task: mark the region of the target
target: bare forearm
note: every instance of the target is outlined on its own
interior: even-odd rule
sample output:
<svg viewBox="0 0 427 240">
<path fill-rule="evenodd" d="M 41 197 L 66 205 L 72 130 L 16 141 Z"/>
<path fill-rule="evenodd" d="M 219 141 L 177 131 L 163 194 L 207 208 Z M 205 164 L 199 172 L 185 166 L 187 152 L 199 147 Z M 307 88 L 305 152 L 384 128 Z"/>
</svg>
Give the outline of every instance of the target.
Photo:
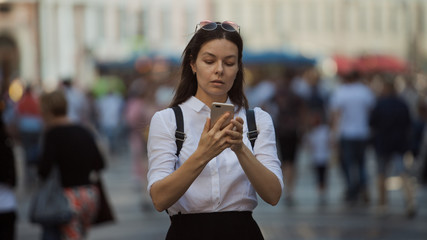
<svg viewBox="0 0 427 240">
<path fill-rule="evenodd" d="M 235 152 L 243 169 L 256 191 L 263 200 L 272 205 L 276 205 L 280 198 L 282 192 L 280 183 L 276 175 L 258 161 L 249 149 L 244 145 L 241 150 Z"/>
<path fill-rule="evenodd" d="M 165 178 L 154 183 L 151 188 L 150 193 L 153 203 L 157 211 L 162 211 L 168 208 L 174 204 L 183 195 L 202 171 L 206 165 L 207 161 L 200 160 L 203 157 L 195 152 L 192 156 L 189 157 L 185 163 L 174 172 Z"/>
</svg>

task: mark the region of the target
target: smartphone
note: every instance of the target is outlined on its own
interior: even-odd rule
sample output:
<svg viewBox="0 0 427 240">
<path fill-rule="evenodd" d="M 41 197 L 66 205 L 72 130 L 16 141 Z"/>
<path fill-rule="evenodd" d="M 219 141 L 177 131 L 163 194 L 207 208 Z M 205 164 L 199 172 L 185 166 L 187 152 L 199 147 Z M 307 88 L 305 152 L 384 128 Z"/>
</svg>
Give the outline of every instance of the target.
<svg viewBox="0 0 427 240">
<path fill-rule="evenodd" d="M 227 126 L 234 117 L 234 105 L 231 104 L 214 102 L 213 104 L 212 102 L 211 113 L 211 123 L 210 127 L 212 128 L 216 122 L 224 113 L 228 112 L 231 114 L 221 127 L 221 129 Z"/>
</svg>

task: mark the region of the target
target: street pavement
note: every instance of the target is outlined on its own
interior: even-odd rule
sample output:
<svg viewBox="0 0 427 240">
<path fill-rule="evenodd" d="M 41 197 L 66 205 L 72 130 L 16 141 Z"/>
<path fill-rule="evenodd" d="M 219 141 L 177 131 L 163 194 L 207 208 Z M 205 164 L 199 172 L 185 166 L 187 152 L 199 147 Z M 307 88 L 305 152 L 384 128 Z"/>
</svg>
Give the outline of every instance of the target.
<svg viewBox="0 0 427 240">
<path fill-rule="evenodd" d="M 259 205 L 254 212 L 254 217 L 261 229 L 266 240 L 343 240 L 375 240 L 379 239 L 396 240 L 427 240 L 427 188 L 419 186 L 417 198 L 418 208 L 416 218 L 408 219 L 405 214 L 403 194 L 398 190 L 388 190 L 390 206 L 388 213 L 382 216 L 378 216 L 375 206 L 376 196 L 374 185 L 375 164 L 373 158 L 369 158 L 368 164 L 371 186 L 370 190 L 371 198 L 371 203 L 349 207 L 342 200 L 343 185 L 340 173 L 336 165 L 332 164 L 329 173 L 329 184 L 328 195 L 326 203 L 319 203 L 315 186 L 315 180 L 309 160 L 305 154 L 301 152 L 298 162 L 298 179 L 296 188 L 294 205 L 286 205 L 284 198 L 275 206 L 271 206 L 259 199 Z M 117 219 L 115 223 L 102 225 L 91 228 L 88 240 L 149 240 L 164 239 L 170 223 L 167 214 L 163 212 L 159 213 L 151 207 L 142 208 L 140 193 L 137 190 L 131 176 L 131 161 L 126 152 L 119 157 L 109 157 L 108 166 L 103 175 L 104 183 Z M 17 240 L 30 240 L 39 239 L 40 229 L 38 225 L 34 225 L 28 222 L 27 212 L 29 199 L 32 193 L 21 181 L 17 191 L 19 210 L 19 218 L 17 226 Z M 18 160 L 19 176 L 23 176 L 21 151 L 18 147 L 15 152 Z"/>
</svg>

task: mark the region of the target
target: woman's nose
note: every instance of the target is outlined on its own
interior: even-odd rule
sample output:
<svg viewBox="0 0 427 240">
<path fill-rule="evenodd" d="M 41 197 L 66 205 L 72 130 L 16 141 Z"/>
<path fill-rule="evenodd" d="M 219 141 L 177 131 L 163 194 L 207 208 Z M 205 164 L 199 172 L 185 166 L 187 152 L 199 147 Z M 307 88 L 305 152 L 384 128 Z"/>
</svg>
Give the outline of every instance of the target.
<svg viewBox="0 0 427 240">
<path fill-rule="evenodd" d="M 220 77 L 223 73 L 223 66 L 222 62 L 218 62 L 216 68 L 216 74 L 220 75 Z"/>
</svg>

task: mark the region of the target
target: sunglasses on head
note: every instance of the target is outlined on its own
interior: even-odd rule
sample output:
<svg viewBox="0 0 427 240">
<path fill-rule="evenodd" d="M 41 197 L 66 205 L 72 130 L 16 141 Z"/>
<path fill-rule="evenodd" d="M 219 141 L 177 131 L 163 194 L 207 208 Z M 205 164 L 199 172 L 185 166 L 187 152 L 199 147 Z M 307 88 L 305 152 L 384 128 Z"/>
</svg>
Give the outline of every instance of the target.
<svg viewBox="0 0 427 240">
<path fill-rule="evenodd" d="M 196 32 L 201 29 L 209 31 L 213 31 L 213 30 L 217 29 L 218 26 L 221 26 L 222 29 L 229 32 L 233 32 L 238 31 L 236 32 L 240 33 L 240 26 L 237 24 L 233 22 L 229 21 L 225 21 L 221 23 L 217 22 L 210 21 L 208 20 L 204 20 L 206 21 L 202 21 L 198 24 L 196 26 L 195 32 Z"/>
</svg>

